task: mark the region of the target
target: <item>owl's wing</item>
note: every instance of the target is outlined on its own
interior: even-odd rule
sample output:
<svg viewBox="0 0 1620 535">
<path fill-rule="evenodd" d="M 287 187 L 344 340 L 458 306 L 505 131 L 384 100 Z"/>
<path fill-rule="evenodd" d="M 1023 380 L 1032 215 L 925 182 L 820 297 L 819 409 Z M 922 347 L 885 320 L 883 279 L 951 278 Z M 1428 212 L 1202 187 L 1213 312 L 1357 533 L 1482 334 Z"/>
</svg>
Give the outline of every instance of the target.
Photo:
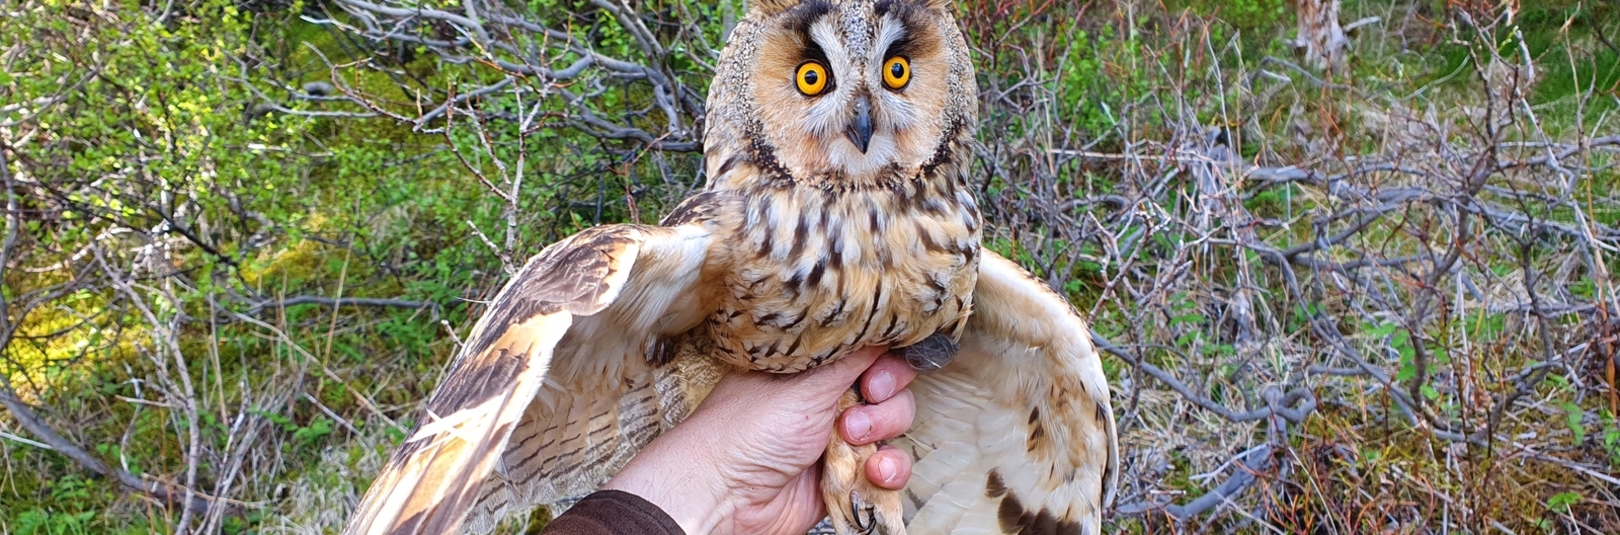
<svg viewBox="0 0 1620 535">
<path fill-rule="evenodd" d="M 1099 533 L 1103 509 L 1112 501 L 1118 475 L 1116 435 L 1106 378 L 1085 323 L 1065 300 L 1011 261 L 985 249 L 973 301 L 973 310 L 955 357 L 942 370 L 920 374 L 910 388 L 916 396 L 917 417 L 909 433 L 894 444 L 911 452 L 916 460 L 906 491 L 908 532 L 913 535 L 953 533 Z"/>
<path fill-rule="evenodd" d="M 713 238 L 703 225 L 691 224 L 668 227 L 609 225 L 586 230 L 553 245 L 536 255 L 501 291 L 475 326 L 447 375 L 428 402 L 417 429 L 392 456 L 353 515 L 345 533 L 398 535 L 454 533 L 476 501 L 503 488 L 504 474 L 520 468 L 555 484 L 545 489 L 532 489 L 529 481 L 522 481 L 524 501 L 563 498 L 557 493 L 598 486 L 618 467 L 604 465 L 630 456 L 660 431 L 660 412 L 681 400 L 657 392 L 659 346 L 665 337 L 686 331 L 701 322 L 701 273 Z"/>
</svg>

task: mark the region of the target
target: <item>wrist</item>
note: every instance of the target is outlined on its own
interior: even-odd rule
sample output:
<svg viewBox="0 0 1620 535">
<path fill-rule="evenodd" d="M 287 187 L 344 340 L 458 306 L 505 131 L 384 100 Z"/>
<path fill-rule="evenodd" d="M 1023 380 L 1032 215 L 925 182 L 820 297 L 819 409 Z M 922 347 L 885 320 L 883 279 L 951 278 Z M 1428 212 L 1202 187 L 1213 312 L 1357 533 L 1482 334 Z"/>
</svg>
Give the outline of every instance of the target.
<svg viewBox="0 0 1620 535">
<path fill-rule="evenodd" d="M 717 466 L 701 460 L 711 458 L 710 452 L 690 450 L 707 442 L 684 439 L 677 436 L 682 430 L 676 427 L 647 446 L 602 488 L 633 493 L 658 507 L 679 525 L 687 535 L 725 535 L 731 531 L 724 521 L 732 516 L 734 506 L 730 501 Z"/>
</svg>

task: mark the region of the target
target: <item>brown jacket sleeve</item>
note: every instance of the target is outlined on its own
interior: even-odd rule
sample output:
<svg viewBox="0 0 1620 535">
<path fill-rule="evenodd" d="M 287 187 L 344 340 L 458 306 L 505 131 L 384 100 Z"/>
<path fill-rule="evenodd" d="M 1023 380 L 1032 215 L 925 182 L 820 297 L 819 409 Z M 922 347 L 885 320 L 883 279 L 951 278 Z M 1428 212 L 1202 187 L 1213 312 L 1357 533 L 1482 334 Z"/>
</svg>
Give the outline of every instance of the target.
<svg viewBox="0 0 1620 535">
<path fill-rule="evenodd" d="M 638 496 L 618 490 L 605 490 L 593 493 L 578 502 L 547 525 L 541 533 L 545 535 L 685 535 L 683 530 L 671 517 L 656 506 Z"/>
</svg>

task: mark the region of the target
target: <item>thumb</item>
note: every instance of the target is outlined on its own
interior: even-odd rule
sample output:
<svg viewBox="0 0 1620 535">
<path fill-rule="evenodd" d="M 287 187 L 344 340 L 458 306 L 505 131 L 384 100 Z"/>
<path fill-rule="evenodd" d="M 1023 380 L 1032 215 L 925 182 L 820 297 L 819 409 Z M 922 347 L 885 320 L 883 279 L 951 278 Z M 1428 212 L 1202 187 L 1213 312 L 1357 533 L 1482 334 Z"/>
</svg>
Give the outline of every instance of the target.
<svg viewBox="0 0 1620 535">
<path fill-rule="evenodd" d="M 884 346 L 866 346 L 846 355 L 834 363 L 809 370 L 801 374 L 799 378 L 805 385 L 833 392 L 841 392 L 850 388 L 861 374 L 870 367 L 880 357 L 888 352 L 888 348 Z"/>
</svg>

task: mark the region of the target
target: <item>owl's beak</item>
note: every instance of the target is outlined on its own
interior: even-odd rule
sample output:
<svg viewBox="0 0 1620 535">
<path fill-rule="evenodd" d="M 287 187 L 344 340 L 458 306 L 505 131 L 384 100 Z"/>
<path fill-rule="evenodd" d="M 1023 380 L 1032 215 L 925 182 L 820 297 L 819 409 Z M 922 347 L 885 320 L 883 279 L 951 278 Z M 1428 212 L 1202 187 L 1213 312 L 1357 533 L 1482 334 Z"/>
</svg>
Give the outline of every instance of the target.
<svg viewBox="0 0 1620 535">
<path fill-rule="evenodd" d="M 867 152 L 873 131 L 870 109 L 870 98 L 864 94 L 856 98 L 855 105 L 856 114 L 854 120 L 846 130 L 846 135 L 863 154 Z"/>
</svg>

